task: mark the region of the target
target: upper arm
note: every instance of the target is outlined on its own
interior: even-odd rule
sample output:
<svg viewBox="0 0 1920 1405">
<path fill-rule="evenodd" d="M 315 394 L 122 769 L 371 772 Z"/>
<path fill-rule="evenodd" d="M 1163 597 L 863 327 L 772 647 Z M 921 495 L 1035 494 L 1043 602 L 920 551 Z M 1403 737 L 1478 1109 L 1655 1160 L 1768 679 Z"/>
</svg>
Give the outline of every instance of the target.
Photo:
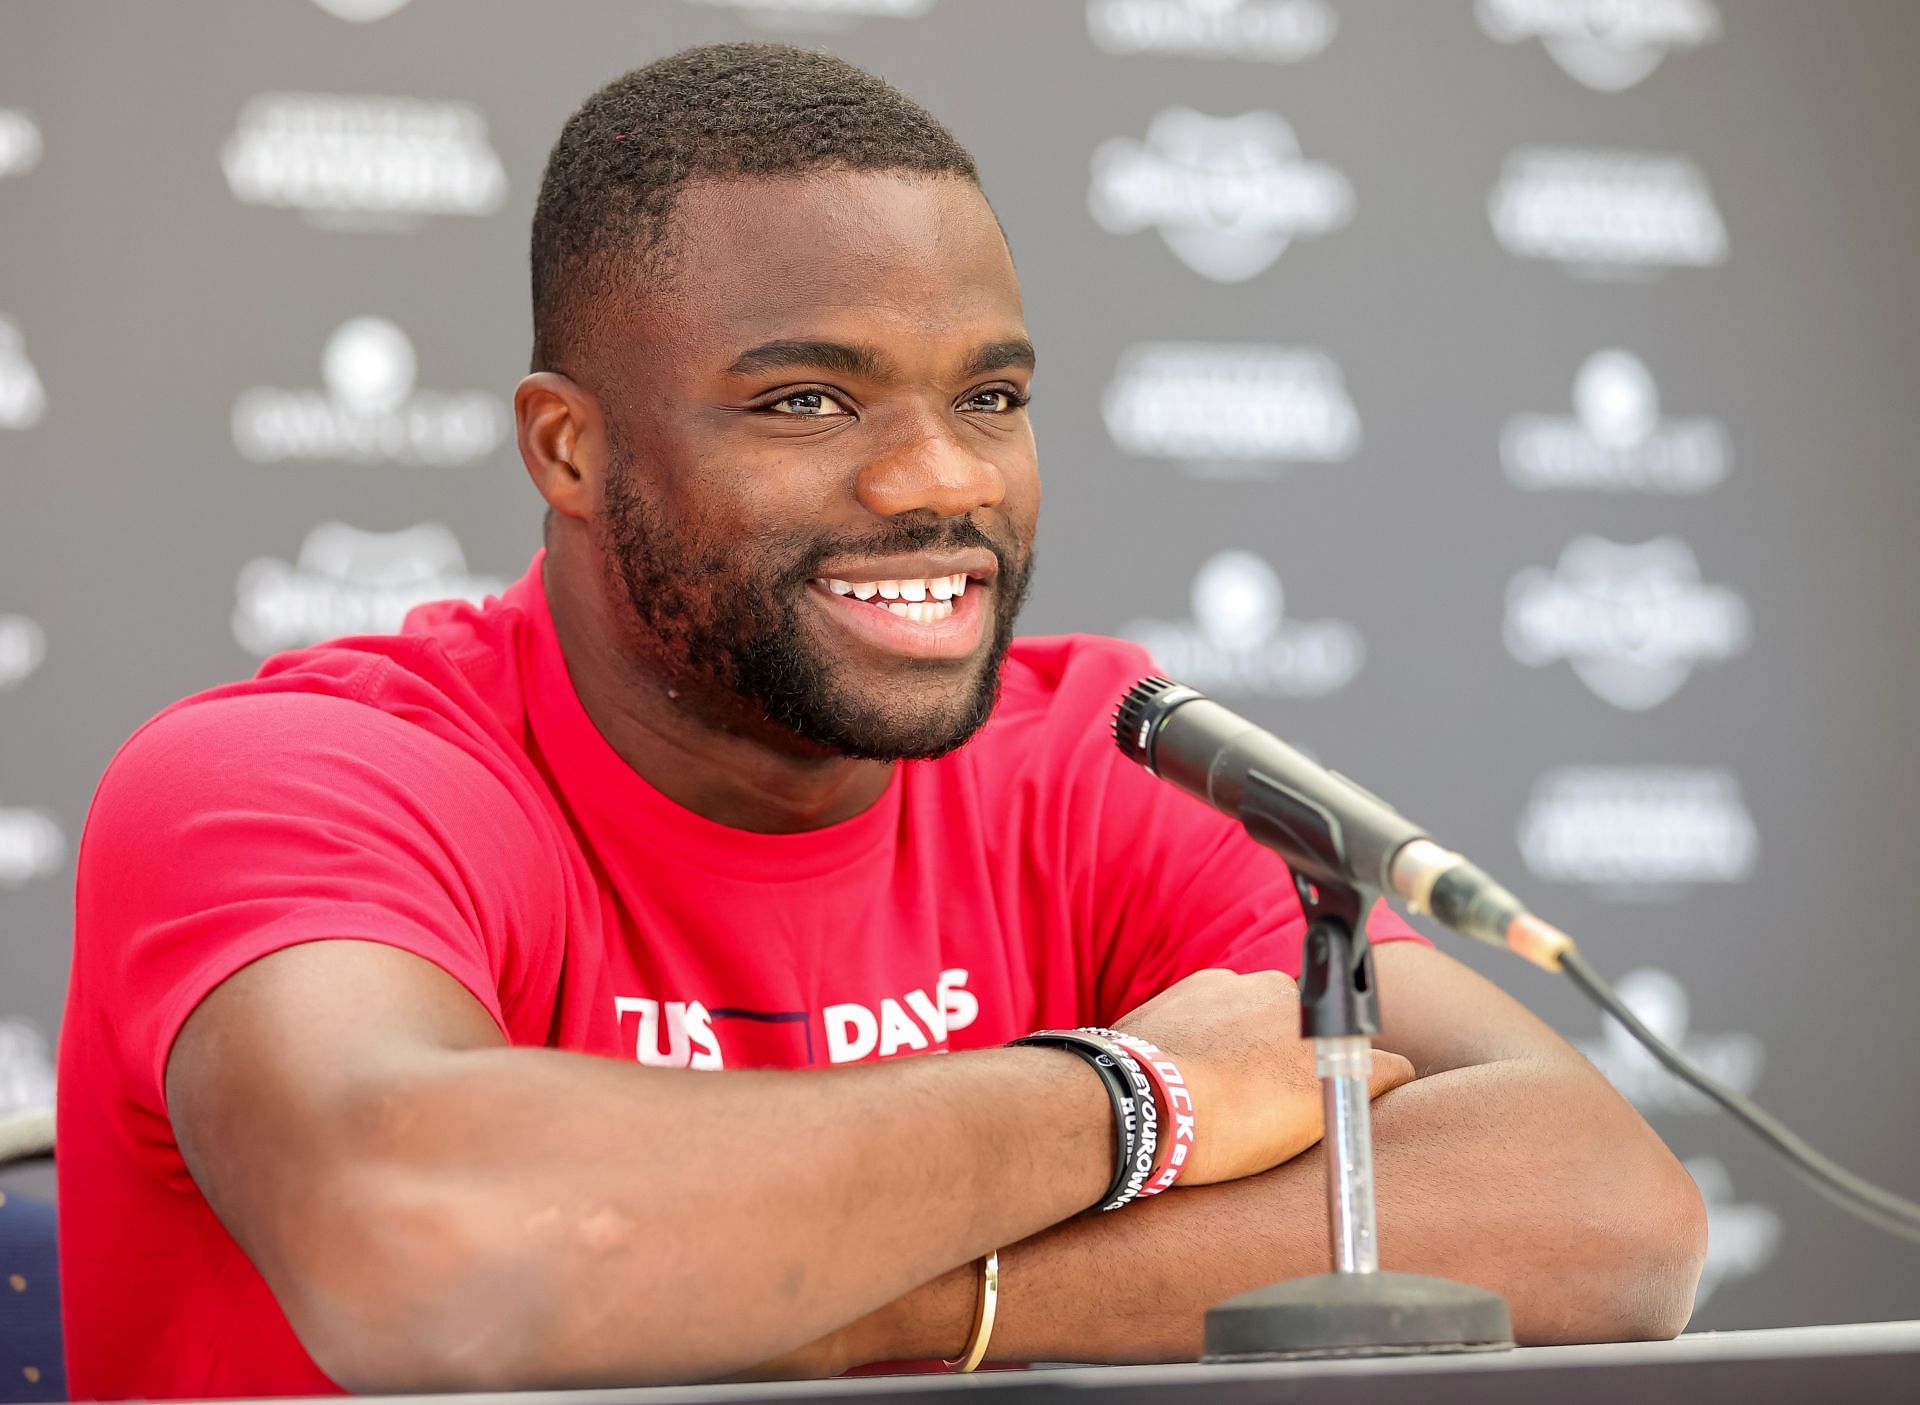
<svg viewBox="0 0 1920 1405">
<path fill-rule="evenodd" d="M 1558 1034 L 1513 997 L 1459 961 L 1429 946 L 1411 942 L 1381 943 L 1373 952 L 1382 1025 L 1377 1045 L 1408 1058 L 1419 1077 L 1472 1065 L 1509 1061 L 1562 1061 L 1586 1069 L 1584 1061 Z"/>
<path fill-rule="evenodd" d="M 372 1168 L 410 1129 L 389 1125 L 408 1080 L 431 1075 L 435 1061 L 506 1042 L 488 1011 L 444 970 L 390 945 L 329 939 L 275 951 L 234 973 L 198 1004 L 174 1041 L 164 1076 L 171 1125 L 185 1163 L 212 1209 L 285 1302 L 329 1242 L 343 1242 L 336 1215 L 354 1213 L 352 1190 L 343 1190 L 340 1173 Z"/>
</svg>

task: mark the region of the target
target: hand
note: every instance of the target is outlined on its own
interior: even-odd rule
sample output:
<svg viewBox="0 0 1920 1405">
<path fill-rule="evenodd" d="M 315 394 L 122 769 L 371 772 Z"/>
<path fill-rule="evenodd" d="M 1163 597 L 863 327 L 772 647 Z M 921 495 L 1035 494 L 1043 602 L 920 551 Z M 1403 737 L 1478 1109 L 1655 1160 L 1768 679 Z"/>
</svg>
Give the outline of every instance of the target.
<svg viewBox="0 0 1920 1405">
<path fill-rule="evenodd" d="M 1209 969 L 1188 976 L 1120 1020 L 1117 1028 L 1157 1044 L 1177 1064 L 1195 1103 L 1194 1147 L 1182 1176 L 1182 1185 L 1208 1184 L 1254 1175 L 1292 1158 L 1313 1145 L 1323 1135 L 1323 1110 L 1312 1042 L 1299 1036 L 1299 989 L 1292 978 L 1280 972 L 1245 974 Z M 1369 1092 L 1375 1097 L 1414 1078 L 1413 1067 L 1404 1057 L 1373 1049 Z"/>
</svg>

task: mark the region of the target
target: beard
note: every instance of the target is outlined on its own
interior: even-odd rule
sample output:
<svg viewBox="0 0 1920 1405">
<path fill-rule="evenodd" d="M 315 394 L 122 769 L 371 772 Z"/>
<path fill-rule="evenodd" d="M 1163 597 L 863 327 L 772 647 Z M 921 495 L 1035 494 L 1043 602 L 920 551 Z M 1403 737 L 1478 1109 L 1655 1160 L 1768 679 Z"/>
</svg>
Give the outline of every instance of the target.
<svg viewBox="0 0 1920 1405">
<path fill-rule="evenodd" d="M 663 517 L 636 484 L 629 457 L 617 449 L 612 456 L 599 532 L 608 588 L 635 628 L 640 645 L 666 668 L 687 704 L 704 709 L 712 726 L 769 725 L 820 752 L 881 761 L 935 758 L 961 746 L 987 722 L 997 701 L 1001 672 L 1031 573 L 1031 547 L 991 537 L 970 518 L 891 520 L 869 537 L 833 541 L 766 535 L 723 543 L 702 542 Z M 981 658 L 963 665 L 901 659 L 897 680 L 953 678 L 962 666 L 971 672 L 944 687 L 890 688 L 882 681 L 861 689 L 842 660 L 820 644 L 805 620 L 805 592 L 828 560 L 982 547 L 996 556 L 989 643 Z M 919 707 L 901 707 L 904 698 L 927 696 Z"/>
</svg>

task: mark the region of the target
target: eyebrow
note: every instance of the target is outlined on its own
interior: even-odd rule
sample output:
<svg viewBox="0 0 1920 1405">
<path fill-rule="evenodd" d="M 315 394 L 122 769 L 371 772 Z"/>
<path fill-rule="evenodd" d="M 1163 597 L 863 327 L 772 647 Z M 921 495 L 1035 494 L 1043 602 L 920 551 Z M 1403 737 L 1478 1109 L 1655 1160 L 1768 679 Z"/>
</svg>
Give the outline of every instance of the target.
<svg viewBox="0 0 1920 1405">
<path fill-rule="evenodd" d="M 840 374 L 874 380 L 890 379 L 897 373 L 892 358 L 874 346 L 813 339 L 780 339 L 760 344 L 741 353 L 728 368 L 729 375 L 746 376 L 782 369 L 817 368 Z M 1033 368 L 1036 352 L 1028 338 L 1016 338 L 986 344 L 973 351 L 960 371 L 962 378 L 1014 367 Z"/>
<path fill-rule="evenodd" d="M 781 339 L 760 344 L 741 353 L 728 369 L 728 374 L 742 376 L 778 369 L 817 368 L 840 374 L 871 379 L 886 379 L 892 370 L 891 360 L 876 348 L 866 345 L 804 339 Z"/>
</svg>

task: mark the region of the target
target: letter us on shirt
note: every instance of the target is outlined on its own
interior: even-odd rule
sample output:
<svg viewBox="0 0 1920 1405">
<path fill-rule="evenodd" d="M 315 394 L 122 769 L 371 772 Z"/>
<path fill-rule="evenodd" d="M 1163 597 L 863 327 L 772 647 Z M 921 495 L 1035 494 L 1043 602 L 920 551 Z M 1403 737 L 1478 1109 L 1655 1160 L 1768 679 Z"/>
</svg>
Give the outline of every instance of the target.
<svg viewBox="0 0 1920 1405">
<path fill-rule="evenodd" d="M 616 995 L 614 1003 L 622 1047 L 631 1046 L 638 1062 L 647 1066 L 710 1070 L 731 1067 L 789 1067 L 849 1063 L 945 1049 L 950 1033 L 969 1027 L 979 1015 L 979 1001 L 967 987 L 969 972 L 964 968 L 947 968 L 930 984 L 869 1004 L 857 1001 L 832 1002 L 819 1009 L 762 1009 L 730 1004 Z"/>
</svg>

